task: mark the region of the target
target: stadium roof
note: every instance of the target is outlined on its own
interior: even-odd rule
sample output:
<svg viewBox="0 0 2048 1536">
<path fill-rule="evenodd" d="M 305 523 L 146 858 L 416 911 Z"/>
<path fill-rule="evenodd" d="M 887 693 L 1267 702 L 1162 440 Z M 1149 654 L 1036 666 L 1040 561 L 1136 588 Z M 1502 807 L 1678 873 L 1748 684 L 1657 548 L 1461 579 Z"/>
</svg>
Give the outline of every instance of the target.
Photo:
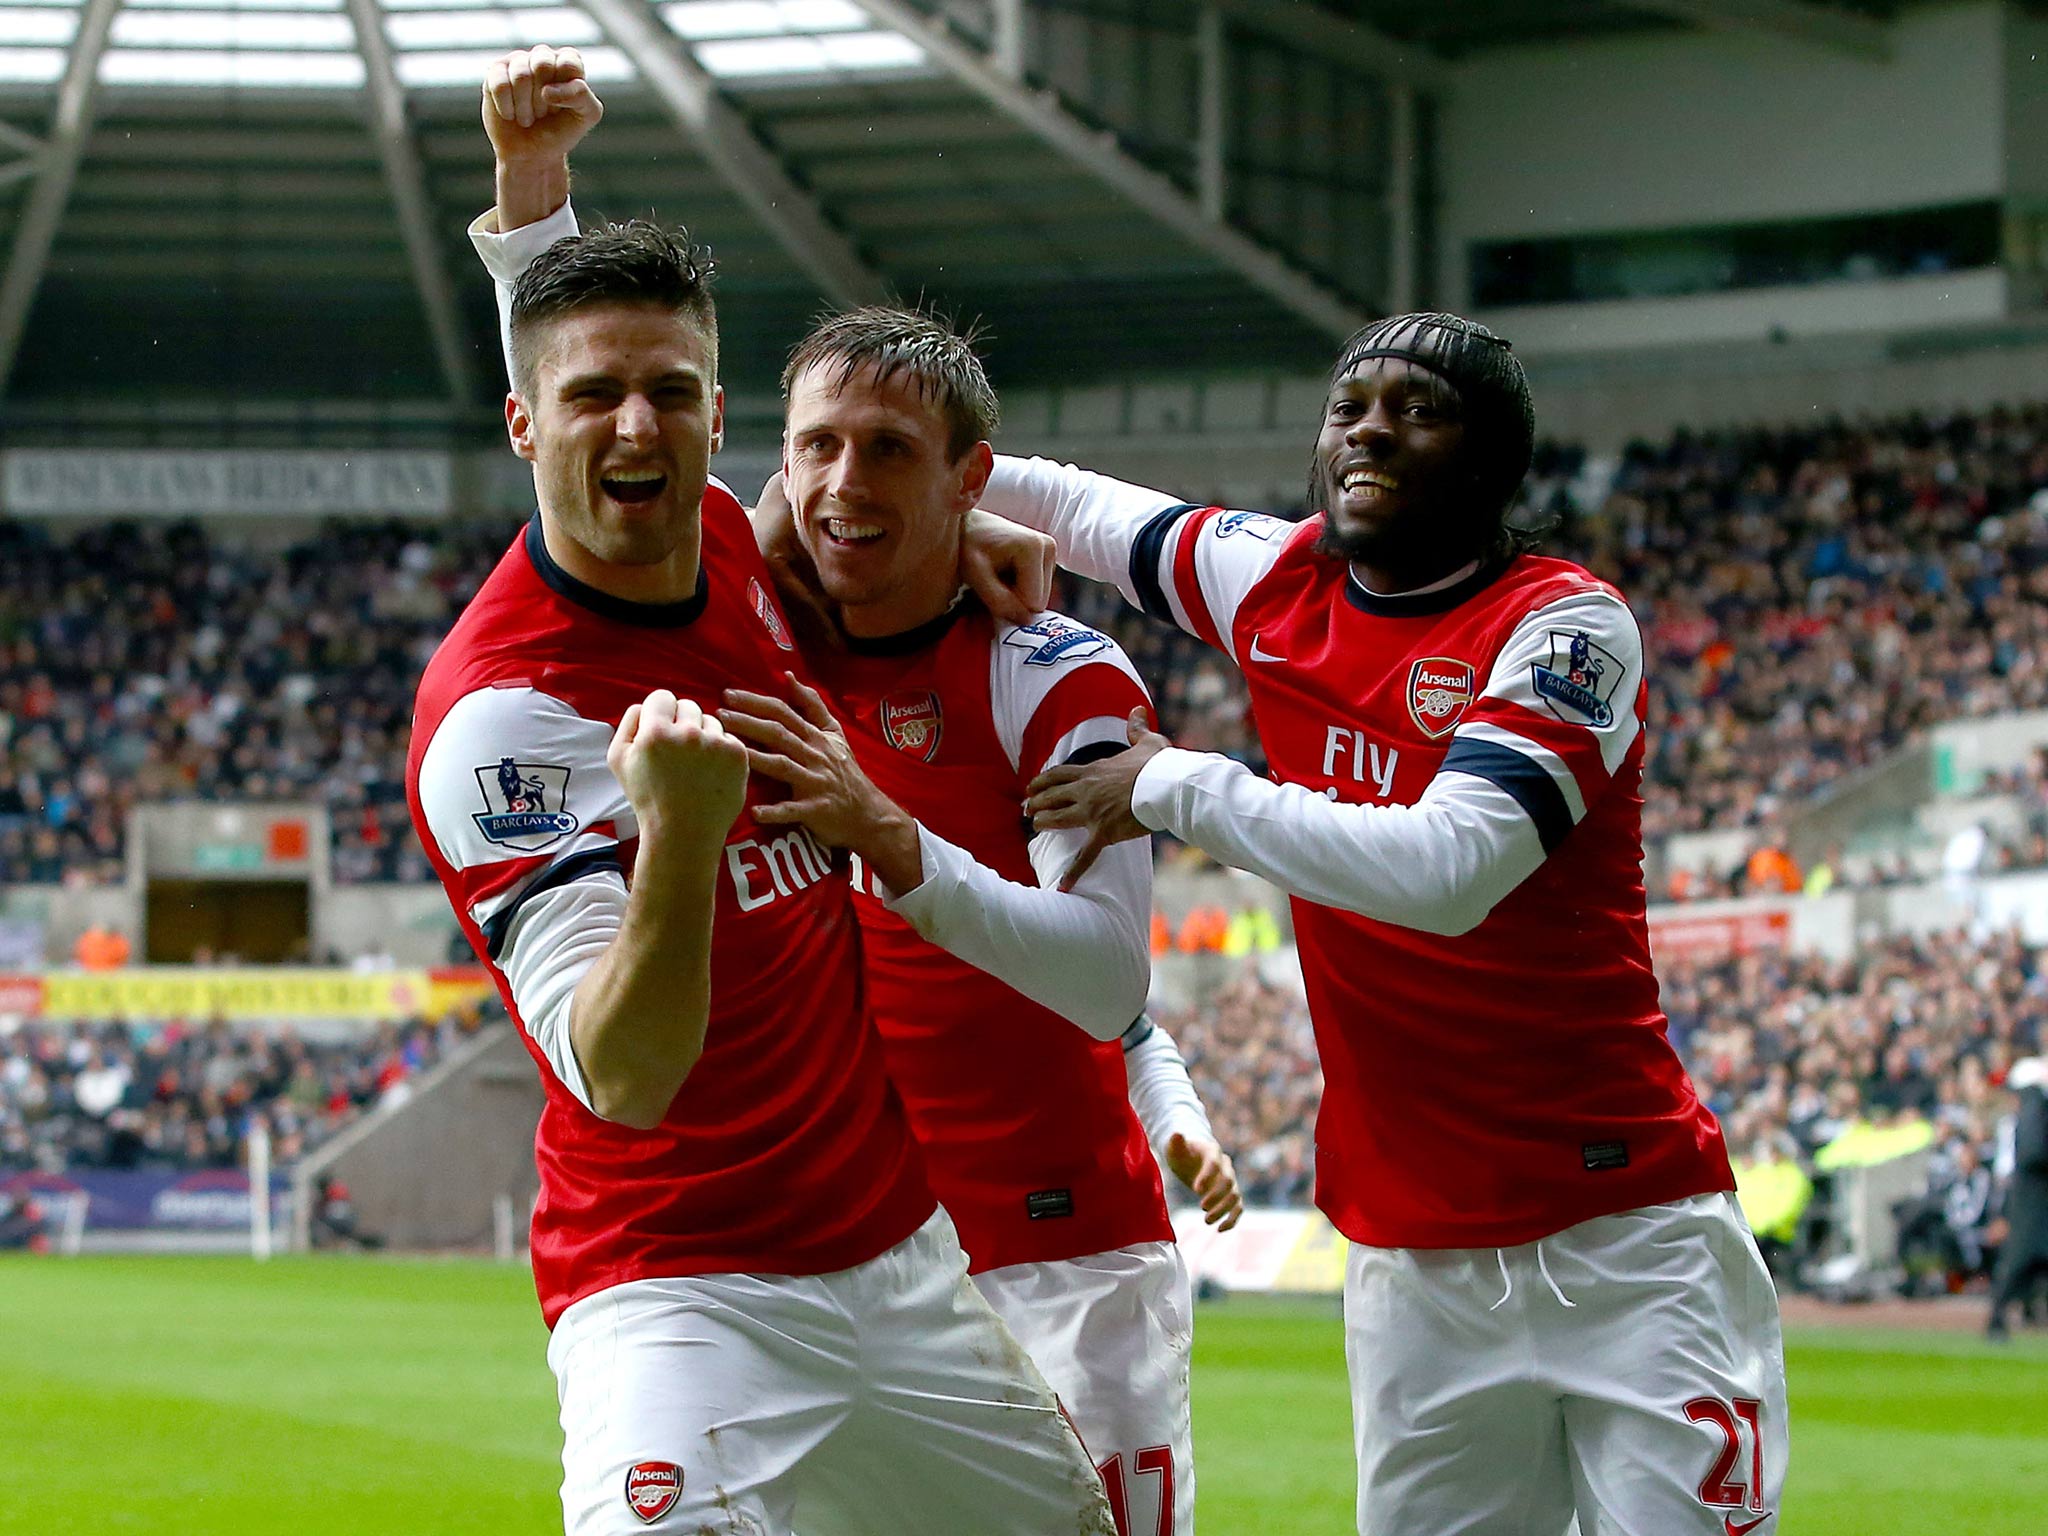
<svg viewBox="0 0 2048 1536">
<path fill-rule="evenodd" d="M 729 383 L 764 392 L 805 319 L 828 301 L 920 295 L 986 321 L 999 384 L 1182 367 L 1316 365 L 1351 325 L 1402 300 L 1428 247 L 1425 191 L 1413 184 L 1446 60 L 1495 44 L 1630 28 L 1739 25 L 1857 51 L 1881 50 L 1888 3 L 1822 4 L 1791 0 L 1514 0 L 1417 7 L 1386 0 L 585 0 L 522 7 L 477 0 L 0 0 L 0 380 L 15 403 L 140 398 L 451 400 L 472 417 L 488 414 L 498 378 L 489 295 L 461 232 L 492 197 L 475 93 L 488 59 L 538 40 L 581 47 L 610 112 L 577 163 L 580 209 L 686 221 L 720 256 Z"/>
</svg>

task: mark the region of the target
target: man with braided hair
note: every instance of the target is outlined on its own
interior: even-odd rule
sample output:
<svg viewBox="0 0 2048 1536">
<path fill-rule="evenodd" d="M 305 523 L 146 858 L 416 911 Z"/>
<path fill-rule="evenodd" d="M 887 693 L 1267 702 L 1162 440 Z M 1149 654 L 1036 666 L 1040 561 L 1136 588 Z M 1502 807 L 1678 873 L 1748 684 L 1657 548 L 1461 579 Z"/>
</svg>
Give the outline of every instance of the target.
<svg viewBox="0 0 2048 1536">
<path fill-rule="evenodd" d="M 1333 371 L 1310 471 L 1311 517 L 1298 526 L 1255 513 L 1203 507 L 1043 460 L 999 459 L 982 506 L 1054 535 L 1062 563 L 1225 652 L 1245 672 L 1271 779 L 1220 756 L 1176 750 L 1132 716 L 1129 752 L 1041 774 L 1026 805 L 1039 829 L 1090 829 L 1069 882 L 1106 846 L 1163 830 L 1288 889 L 1327 1089 L 1318 1124 L 1317 1202 L 1352 1243 L 1345 1289 L 1362 1533 L 1547 1533 L 1577 1520 L 1585 1536 L 1649 1532 L 1736 1536 L 1773 1529 L 1787 1446 L 1781 1346 L 1773 1288 L 1737 1206 L 1722 1135 L 1668 1044 L 1647 942 L 1639 795 L 1646 696 L 1639 629 L 1620 594 L 1576 565 L 1535 555 L 1506 519 L 1533 452 L 1534 416 L 1524 375 L 1505 340 L 1457 316 L 1420 313 L 1377 322 L 1348 341 Z"/>
</svg>

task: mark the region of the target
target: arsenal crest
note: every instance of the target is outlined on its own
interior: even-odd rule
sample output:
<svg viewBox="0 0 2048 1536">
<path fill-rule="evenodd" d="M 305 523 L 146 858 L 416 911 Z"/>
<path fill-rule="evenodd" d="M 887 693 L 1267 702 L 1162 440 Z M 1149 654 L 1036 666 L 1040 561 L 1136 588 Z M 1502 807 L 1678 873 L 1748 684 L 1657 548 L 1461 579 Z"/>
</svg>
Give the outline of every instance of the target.
<svg viewBox="0 0 2048 1536">
<path fill-rule="evenodd" d="M 794 650 L 794 644 L 782 615 L 759 578 L 749 577 L 748 590 L 751 603 L 776 645 L 783 650 Z"/>
<path fill-rule="evenodd" d="M 643 1523 L 652 1523 L 670 1510 L 679 1498 L 683 1483 L 683 1471 L 674 1463 L 662 1461 L 642 1461 L 629 1468 L 625 1486 L 626 1501 L 635 1516 Z"/>
<path fill-rule="evenodd" d="M 880 722 L 884 739 L 893 747 L 929 762 L 934 759 L 942 731 L 942 717 L 938 695 L 934 690 L 886 696 L 880 704 Z"/>
<path fill-rule="evenodd" d="M 1455 728 L 1475 696 L 1475 668 L 1471 663 L 1440 657 L 1430 657 L 1416 661 L 1410 670 L 1408 705 L 1412 720 L 1431 739 L 1441 739 Z"/>
</svg>

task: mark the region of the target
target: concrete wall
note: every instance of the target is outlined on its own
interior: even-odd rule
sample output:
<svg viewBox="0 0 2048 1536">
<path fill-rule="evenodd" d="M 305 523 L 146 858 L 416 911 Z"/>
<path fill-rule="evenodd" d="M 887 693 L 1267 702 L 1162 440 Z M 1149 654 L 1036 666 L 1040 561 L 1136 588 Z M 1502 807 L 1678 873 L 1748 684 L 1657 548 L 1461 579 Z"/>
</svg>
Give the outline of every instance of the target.
<svg viewBox="0 0 2048 1536">
<path fill-rule="evenodd" d="M 1466 301 L 1466 247 L 1473 241 L 1655 229 L 1847 214 L 1999 197 L 2006 186 L 2005 7 L 1992 2 L 1910 10 L 1889 28 L 1893 54 L 1882 62 L 1744 32 L 1686 31 L 1487 51 L 1461 66 L 1442 114 L 1439 292 L 1455 308 Z"/>
<path fill-rule="evenodd" d="M 2048 745 L 2048 710 L 2015 713 L 1977 720 L 1951 722 L 1934 728 L 1929 734 L 1934 788 L 1938 793 L 1960 795 L 1973 794 L 1987 773 L 2006 773 L 2027 765 L 2036 749 Z"/>
<path fill-rule="evenodd" d="M 544 1098 L 537 1071 L 511 1024 L 496 1027 L 428 1075 L 404 1102 L 387 1106 L 303 1163 L 294 1180 L 301 1210 L 307 1207 L 306 1193 L 324 1172 L 348 1184 L 360 1229 L 398 1248 L 490 1248 L 493 1238 L 493 1203 L 501 1194 L 511 1198 L 521 1241 L 538 1183 L 532 1147 Z"/>
<path fill-rule="evenodd" d="M 1790 920 L 1785 939 L 1793 950 L 1813 950 L 1836 959 L 1846 958 L 1860 941 L 1885 934 L 1938 935 L 1962 929 L 2001 931 L 2016 926 L 2030 944 L 2048 944 L 2048 870 L 1989 877 L 1961 885 L 1938 879 L 1888 888 L 1832 893 L 1825 897 L 1765 896 L 1677 904 L 1659 903 L 1649 907 L 1653 949 L 1662 949 L 1659 930 L 1729 928 L 1780 913 Z"/>
<path fill-rule="evenodd" d="M 1857 936 L 1857 905 L 1851 893 L 1838 893 L 1818 898 L 1763 896 L 1677 904 L 1653 902 L 1648 909 L 1652 952 L 1712 950 L 1723 947 L 1712 940 L 1715 935 L 1762 931 L 1767 925 L 1760 921 L 1782 915 L 1789 920 L 1781 929 L 1786 947 L 1800 951 L 1815 951 L 1839 960 L 1852 954 Z"/>
<path fill-rule="evenodd" d="M 328 888 L 315 919 L 318 943 L 347 958 L 361 954 L 387 954 L 401 967 L 447 964 L 458 927 L 447 897 L 438 884 L 371 884 Z M 466 948 L 461 959 L 469 959 Z"/>
<path fill-rule="evenodd" d="M 2003 320 L 2010 311 L 2010 281 L 2002 271 L 1982 270 L 1871 281 L 1751 288 L 1668 297 L 1527 306 L 1476 311 L 1476 317 L 1532 355 L 1579 352 L 1638 352 L 1647 348 L 1719 344 L 1780 345 L 1781 339 L 1924 330 L 1952 325 L 1991 324 Z"/>
<path fill-rule="evenodd" d="M 1937 934 L 1975 925 L 1990 930 L 2002 930 L 2016 926 L 2030 944 L 2048 944 L 2048 870 L 1996 876 L 1961 885 L 1936 880 L 1887 891 L 1883 919 L 1886 931 L 1916 934 Z"/>
<path fill-rule="evenodd" d="M 126 886 L 0 885 L 0 922 L 25 925 L 41 932 L 41 953 L 48 964 L 68 964 L 78 937 L 87 929 L 97 924 L 125 933 L 140 954 L 141 904 Z"/>
</svg>

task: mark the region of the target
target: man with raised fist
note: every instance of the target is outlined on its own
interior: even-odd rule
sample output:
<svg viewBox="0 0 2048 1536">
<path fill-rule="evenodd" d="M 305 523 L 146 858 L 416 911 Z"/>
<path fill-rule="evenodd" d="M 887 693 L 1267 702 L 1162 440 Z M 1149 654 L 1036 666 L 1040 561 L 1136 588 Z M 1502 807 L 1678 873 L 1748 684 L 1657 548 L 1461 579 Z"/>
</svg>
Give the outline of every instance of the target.
<svg viewBox="0 0 2048 1536">
<path fill-rule="evenodd" d="M 743 508 L 708 472 L 723 418 L 708 255 L 678 236 L 638 221 L 556 244 L 524 275 L 506 321 L 514 374 L 504 413 L 513 450 L 533 465 L 537 509 L 425 670 L 407 770 L 414 822 L 462 923 L 519 1026 L 545 1087 L 532 1251 L 565 1429 L 564 1523 L 576 1536 L 668 1526 L 767 1536 L 892 1533 L 1110 1536 L 1115 1527 L 1093 1466 L 1044 1382 L 972 1284 L 949 1218 L 937 1209 L 869 1017 L 846 869 L 804 828 L 764 825 L 743 750 L 701 706 L 735 689 L 777 693 L 803 669 Z M 588 90 L 554 58 L 512 95 Z"/>
</svg>

